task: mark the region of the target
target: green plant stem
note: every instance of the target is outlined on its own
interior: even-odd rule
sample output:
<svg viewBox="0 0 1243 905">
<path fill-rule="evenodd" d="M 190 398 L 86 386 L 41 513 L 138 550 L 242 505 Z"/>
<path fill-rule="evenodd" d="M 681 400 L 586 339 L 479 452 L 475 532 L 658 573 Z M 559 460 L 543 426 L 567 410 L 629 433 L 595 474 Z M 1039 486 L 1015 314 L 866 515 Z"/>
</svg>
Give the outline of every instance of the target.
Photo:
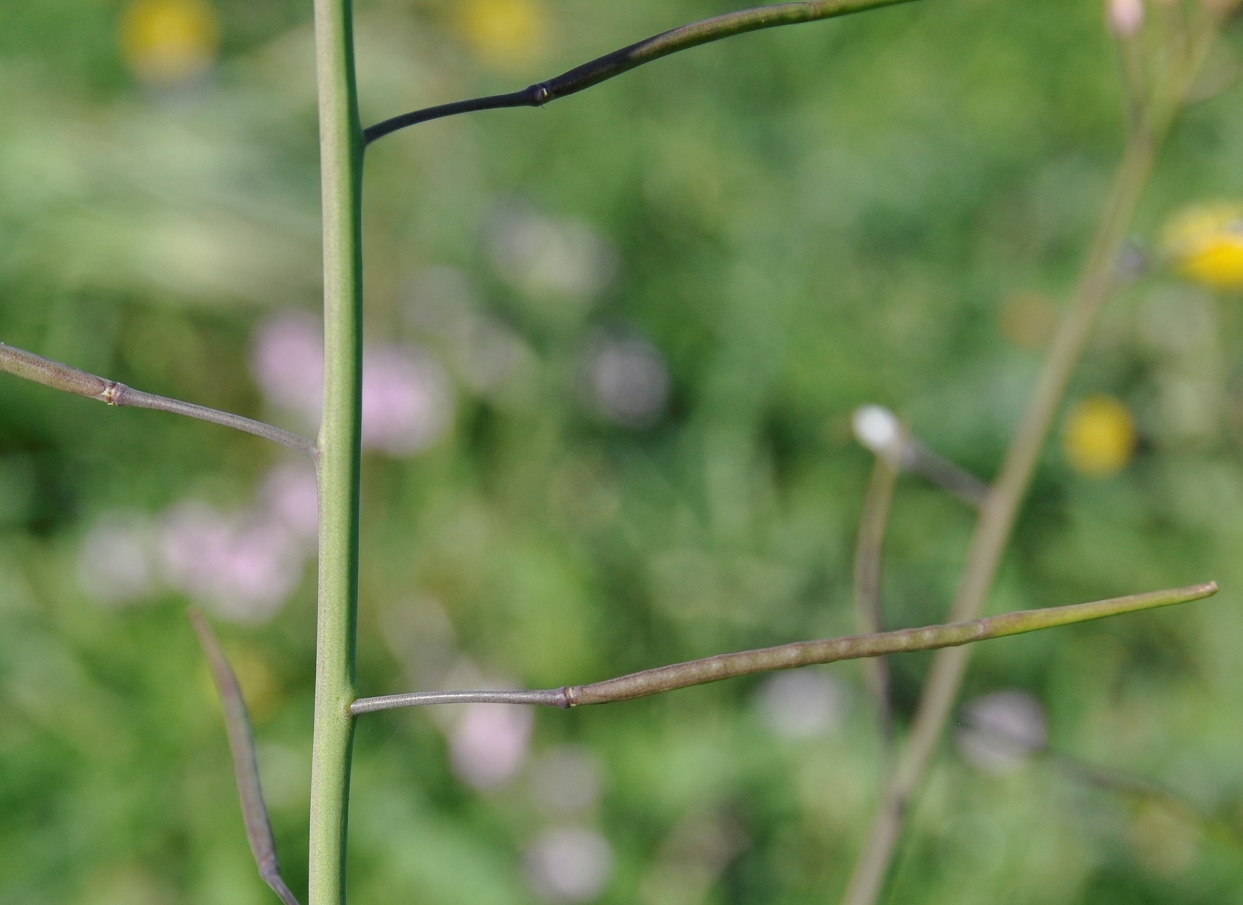
<svg viewBox="0 0 1243 905">
<path fill-rule="evenodd" d="M 432 120 L 465 113 L 516 107 L 540 107 L 553 100 L 574 94 L 640 66 L 680 51 L 743 33 L 779 26 L 831 18 L 912 0 L 808 0 L 760 7 L 730 13 L 684 25 L 602 56 L 552 78 L 512 93 L 474 98 L 417 110 L 388 119 L 367 128 L 364 133 L 367 144 L 403 128 Z"/>
<path fill-rule="evenodd" d="M 412 706 L 453 703 L 539 704 L 563 708 L 625 701 L 694 686 L 752 674 L 855 659 L 951 647 L 1193 601 L 1216 594 L 1217 584 L 1207 583 L 1092 602 L 1016 612 L 963 622 L 832 639 L 798 642 L 773 647 L 724 654 L 651 669 L 585 685 L 540 690 L 420 692 L 358 699 L 350 709 L 356 714 Z"/>
<path fill-rule="evenodd" d="M 363 144 L 358 114 L 349 0 L 314 0 L 319 105 L 323 224 L 325 365 L 323 421 L 319 436 L 319 592 L 310 816 L 309 905 L 343 905 L 346 901 L 346 842 L 353 727 L 350 705 L 355 696 L 355 681 L 362 358 L 361 184 Z"/>
<path fill-rule="evenodd" d="M 974 619 L 981 613 L 1007 547 L 1018 512 L 1071 377 L 1103 309 L 1119 282 L 1116 268 L 1131 221 L 1149 177 L 1158 147 L 1163 141 L 1212 36 L 1202 33 L 1173 81 L 1176 86 L 1162 103 L 1153 102 L 1132 128 L 1073 297 L 1046 356 L 1026 410 L 1008 448 L 998 476 L 983 503 L 950 616 L 952 620 Z M 877 901 L 889 869 L 911 797 L 920 784 L 946 725 L 969 661 L 969 648 L 943 650 L 933 661 L 909 735 L 887 783 L 843 900 L 844 905 L 871 905 Z"/>
<path fill-rule="evenodd" d="M 98 400 L 113 406 L 149 409 L 177 414 L 243 431 L 275 442 L 313 458 L 316 454 L 315 444 L 309 439 L 266 423 L 227 412 L 137 390 L 122 384 L 0 342 L 0 371 L 55 389 Z"/>
</svg>

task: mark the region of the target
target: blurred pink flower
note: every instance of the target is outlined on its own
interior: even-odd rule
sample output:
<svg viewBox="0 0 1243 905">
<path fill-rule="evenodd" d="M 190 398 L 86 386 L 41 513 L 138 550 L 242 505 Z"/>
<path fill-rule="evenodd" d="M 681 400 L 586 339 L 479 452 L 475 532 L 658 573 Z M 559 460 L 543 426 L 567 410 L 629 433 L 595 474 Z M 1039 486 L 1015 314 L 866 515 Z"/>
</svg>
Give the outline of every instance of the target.
<svg viewBox="0 0 1243 905">
<path fill-rule="evenodd" d="M 1118 36 L 1122 38 L 1129 38 L 1136 34 L 1142 26 L 1144 19 L 1144 9 L 1142 0 L 1106 0 L 1106 18 L 1109 28 Z"/>
<path fill-rule="evenodd" d="M 314 469 L 300 461 L 273 468 L 263 479 L 255 505 L 227 514 L 202 503 L 188 500 L 175 505 L 156 520 L 142 514 L 119 512 L 106 516 L 90 528 L 82 542 L 78 557 L 79 580 L 85 592 L 102 603 L 120 605 L 139 602 L 171 589 L 212 608 L 219 615 L 240 621 L 262 621 L 274 615 L 299 584 L 307 560 L 315 556 L 318 516 Z"/>
<path fill-rule="evenodd" d="M 290 462 L 278 466 L 270 471 L 263 480 L 259 493 L 263 508 L 288 529 L 295 537 L 310 542 L 316 540 L 318 528 L 318 493 L 314 468 L 307 462 Z"/>
<path fill-rule="evenodd" d="M 304 558 L 295 539 L 285 527 L 275 520 L 258 520 L 224 515 L 203 503 L 187 502 L 175 507 L 164 516 L 160 548 L 166 578 L 174 589 L 208 606 L 220 616 L 238 621 L 255 622 L 271 618 L 293 591 L 301 577 Z"/>
<path fill-rule="evenodd" d="M 544 830 L 530 845 L 525 855 L 526 877 L 533 891 L 546 901 L 570 903 L 589 901 L 598 897 L 604 890 L 613 869 L 613 852 L 607 839 L 596 829 L 584 827 L 563 827 Z"/>
<path fill-rule="evenodd" d="M 381 346 L 364 352 L 364 376 L 362 396 L 362 442 L 365 447 L 379 450 L 395 457 L 411 454 L 429 446 L 442 436 L 449 423 L 452 405 L 447 376 L 441 368 L 424 353 L 411 347 Z"/>
<path fill-rule="evenodd" d="M 428 447 L 443 435 L 451 420 L 453 400 L 447 375 L 428 353 L 414 346 L 383 345 L 364 349 L 362 403 L 362 442 L 365 448 L 374 449 L 395 457 L 408 455 Z M 316 319 L 300 311 L 285 311 L 270 318 L 258 327 L 252 343 L 251 367 L 260 390 L 271 403 L 301 415 L 308 423 L 319 423 L 323 388 L 323 332 Z"/>
<path fill-rule="evenodd" d="M 296 310 L 285 310 L 274 315 L 260 324 L 253 337 L 251 351 L 251 368 L 260 390 L 272 404 L 302 414 L 310 424 L 318 422 L 322 405 L 323 372 L 323 332 L 319 321 L 308 313 Z"/>
<path fill-rule="evenodd" d="M 465 706 L 463 714 L 450 734 L 450 756 L 454 773 L 464 782 L 480 790 L 499 788 L 513 778 L 522 767 L 528 755 L 533 721 L 531 709 L 495 704 L 471 704 Z"/>
</svg>

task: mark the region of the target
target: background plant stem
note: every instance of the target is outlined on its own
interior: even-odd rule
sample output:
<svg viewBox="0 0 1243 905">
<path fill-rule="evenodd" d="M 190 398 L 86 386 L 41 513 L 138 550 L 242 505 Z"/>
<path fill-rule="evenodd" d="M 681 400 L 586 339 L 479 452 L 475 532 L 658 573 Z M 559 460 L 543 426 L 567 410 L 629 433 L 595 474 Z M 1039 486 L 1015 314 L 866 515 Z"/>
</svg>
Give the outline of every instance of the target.
<svg viewBox="0 0 1243 905">
<path fill-rule="evenodd" d="M 863 634 L 883 631 L 883 610 L 881 586 L 882 549 L 890 510 L 898 478 L 898 469 L 882 455 L 877 455 L 860 517 L 854 567 L 854 598 L 857 628 Z M 872 702 L 885 750 L 890 754 L 894 742 L 893 717 L 890 694 L 890 675 L 887 661 L 882 657 L 869 659 L 864 668 L 865 683 Z"/>
<path fill-rule="evenodd" d="M 1010 539 L 1015 520 L 1070 379 L 1104 307 L 1117 285 L 1116 269 L 1126 235 L 1152 169 L 1156 151 L 1168 130 L 1212 36 L 1211 31 L 1199 34 L 1179 73 L 1171 81 L 1175 86 L 1164 103 L 1153 103 L 1132 127 L 1076 289 L 1044 361 L 1026 411 L 1010 443 L 997 478 L 983 504 L 950 615 L 952 621 L 979 618 Z M 907 742 L 899 753 L 845 894 L 844 905 L 873 905 L 882 891 L 910 799 L 918 787 L 940 739 L 959 690 L 971 653 L 969 646 L 940 651 L 933 661 Z"/>
<path fill-rule="evenodd" d="M 362 315 L 360 197 L 363 144 L 357 106 L 349 0 L 314 0 L 319 105 L 323 219 L 325 370 L 323 420 L 319 436 L 319 594 L 310 816 L 309 905 L 344 905 L 346 898 L 346 845 L 353 721 L 349 708 L 355 694 L 355 680 L 362 356 L 361 327 Z"/>
</svg>

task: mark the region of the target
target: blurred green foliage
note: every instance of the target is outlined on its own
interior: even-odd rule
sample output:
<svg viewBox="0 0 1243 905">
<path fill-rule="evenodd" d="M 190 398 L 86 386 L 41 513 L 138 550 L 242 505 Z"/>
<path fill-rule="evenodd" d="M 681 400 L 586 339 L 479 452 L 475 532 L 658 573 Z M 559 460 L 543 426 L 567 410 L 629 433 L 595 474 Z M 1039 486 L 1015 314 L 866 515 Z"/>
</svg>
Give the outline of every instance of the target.
<svg viewBox="0 0 1243 905">
<path fill-rule="evenodd" d="M 417 344 L 450 378 L 451 424 L 414 456 L 370 455 L 365 473 L 359 681 L 364 694 L 472 684 L 561 685 L 724 650 L 851 632 L 852 547 L 870 460 L 849 438 L 850 410 L 877 401 L 903 413 L 926 444 L 986 477 L 994 471 L 1038 363 L 1042 319 L 1068 292 L 1120 149 L 1124 115 L 1116 56 L 1095 3 L 961 2 L 912 6 L 739 38 L 668 59 L 540 111 L 501 111 L 425 125 L 375 144 L 366 162 L 367 331 L 373 342 Z M 977 651 L 966 695 L 1022 688 L 1044 706 L 1054 757 L 1000 775 L 975 768 L 947 744 L 916 807 L 888 901 L 910 903 L 1232 902 L 1243 887 L 1243 621 L 1235 605 L 1243 577 L 1243 380 L 1240 303 L 1156 273 L 1112 305 L 1071 393 L 1116 395 L 1136 415 L 1140 452 L 1112 478 L 1078 476 L 1052 446 L 1039 471 L 991 610 L 1074 602 L 1217 578 L 1225 593 L 1196 607 L 994 643 Z M 120 3 L 6 2 L 0 24 L 0 339 L 154 392 L 300 426 L 261 393 L 248 362 L 253 337 L 273 311 L 316 309 L 319 278 L 313 53 L 308 4 L 218 0 L 219 55 L 210 73 L 184 85 L 144 85 L 122 55 Z M 286 451 L 200 423 L 102 406 L 0 378 L 0 904 L 266 903 L 243 836 L 218 709 L 178 593 L 158 587 L 132 607 L 104 604 L 81 562 L 93 526 L 121 511 L 160 522 L 182 501 L 243 508 Z M 599 902 L 829 902 L 840 894 L 877 794 L 883 757 L 856 663 L 817 670 L 809 705 L 828 714 L 807 733 L 781 729 L 770 713 L 783 687 L 752 679 L 609 708 L 537 715 L 514 775 L 473 787 L 451 756 L 459 714 L 405 711 L 363 718 L 357 739 L 350 866 L 355 901 L 495 904 L 539 901 L 538 842 L 550 828 L 582 827 L 607 839 L 612 865 Z M 424 104 L 514 89 L 665 28 L 725 9 L 701 0 L 464 4 L 424 0 L 358 2 L 360 89 L 367 123 Z M 311 570 L 271 621 L 223 627 L 252 704 L 271 810 L 290 886 L 304 887 L 315 594 Z M 893 626 L 940 621 L 974 520 L 960 502 L 911 478 L 900 485 L 884 567 L 887 609 Z M 1135 229 L 1140 247 L 1186 202 L 1243 197 L 1243 112 L 1237 90 L 1189 109 L 1164 155 Z M 639 410 L 613 399 L 599 350 L 640 351 Z M 1080 762 L 1157 782 L 1202 816 L 1089 779 Z M 914 704 L 927 658 L 893 661 L 900 717 Z M 477 32 L 492 14 L 539 40 L 515 46 Z M 1209 63 L 1210 83 L 1240 70 L 1237 32 Z M 588 775 L 584 793 L 566 797 L 567 762 Z"/>
</svg>

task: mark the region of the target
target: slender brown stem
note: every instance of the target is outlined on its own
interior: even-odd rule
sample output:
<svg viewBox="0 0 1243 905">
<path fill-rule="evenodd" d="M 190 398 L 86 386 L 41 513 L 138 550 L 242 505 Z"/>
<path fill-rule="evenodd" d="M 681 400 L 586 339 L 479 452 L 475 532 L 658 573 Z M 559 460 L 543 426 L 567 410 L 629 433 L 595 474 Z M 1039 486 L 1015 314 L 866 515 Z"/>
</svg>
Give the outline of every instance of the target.
<svg viewBox="0 0 1243 905">
<path fill-rule="evenodd" d="M 1045 362 L 1025 416 L 1014 437 L 997 480 L 984 503 L 968 555 L 963 577 L 951 611 L 951 619 L 971 618 L 981 611 L 1001 560 L 1039 451 L 1050 429 L 1067 382 L 1108 295 L 1111 257 L 1098 250 L 1089 259 L 1088 268 Z M 969 651 L 962 649 L 939 654 L 933 662 L 906 746 L 901 753 L 862 850 L 844 900 L 847 905 L 871 905 L 879 896 L 901 829 L 909 799 L 921 780 L 955 700 L 969 657 Z M 1123 233 L 1151 163 L 1151 142 L 1136 139 L 1128 147 L 1095 247 L 1119 249 Z"/>
<path fill-rule="evenodd" d="M 883 456 L 876 456 L 861 515 L 856 550 L 854 576 L 854 596 L 857 626 L 862 633 L 877 633 L 883 629 L 883 606 L 881 592 L 882 547 L 898 475 L 897 469 Z M 889 668 L 886 659 L 879 657 L 869 660 L 864 669 L 865 681 L 876 713 L 878 724 L 886 750 L 892 749 L 894 737 Z"/>
<path fill-rule="evenodd" d="M 474 98 L 421 109 L 387 119 L 366 129 L 363 136 L 368 144 L 395 131 L 427 121 L 470 112 L 517 107 L 540 107 L 555 99 L 572 95 L 637 67 L 677 52 L 739 34 L 778 26 L 831 18 L 912 0 L 808 0 L 804 2 L 790 2 L 733 12 L 679 27 L 602 56 L 552 78 L 511 93 Z"/>
<path fill-rule="evenodd" d="M 49 387 L 104 402 L 112 406 L 148 409 L 173 413 L 228 427 L 267 439 L 314 458 L 316 454 L 315 442 L 269 424 L 234 414 L 133 389 L 125 385 L 0 342 L 0 370 Z"/>
<path fill-rule="evenodd" d="M 922 477 L 957 497 L 974 508 L 980 508 L 989 492 L 988 484 L 956 464 L 937 454 L 914 438 L 908 437 L 904 446 L 902 460 L 903 468 Z"/>
<path fill-rule="evenodd" d="M 1086 603 L 1015 612 L 962 622 L 831 639 L 797 642 L 773 647 L 721 654 L 696 660 L 654 668 L 590 684 L 552 689 L 515 691 L 467 691 L 412 693 L 356 699 L 349 709 L 353 715 L 403 707 L 453 703 L 537 704 L 563 708 L 625 701 L 742 676 L 846 660 L 951 647 L 1197 600 L 1216 594 L 1218 586 L 1213 582 Z"/>
<path fill-rule="evenodd" d="M 298 899 L 288 888 L 281 877 L 275 846 L 275 841 L 262 791 L 252 730 L 248 713 L 240 687 L 218 640 L 208 622 L 198 610 L 190 608 L 187 613 L 207 658 L 222 704 L 228 738 L 248 840 L 262 878 L 286 905 L 299 905 Z"/>
</svg>

